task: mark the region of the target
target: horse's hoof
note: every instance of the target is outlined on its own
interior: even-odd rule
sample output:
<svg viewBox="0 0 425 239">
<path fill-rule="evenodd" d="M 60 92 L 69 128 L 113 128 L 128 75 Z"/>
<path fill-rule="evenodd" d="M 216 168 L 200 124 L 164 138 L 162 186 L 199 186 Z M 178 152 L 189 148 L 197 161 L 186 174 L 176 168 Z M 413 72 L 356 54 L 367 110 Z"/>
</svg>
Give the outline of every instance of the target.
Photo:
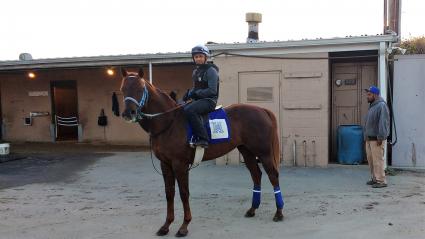
<svg viewBox="0 0 425 239">
<path fill-rule="evenodd" d="M 183 237 L 187 236 L 188 232 L 187 230 L 182 230 L 180 229 L 176 234 L 175 236 L 178 237 Z"/>
<path fill-rule="evenodd" d="M 250 218 L 250 217 L 254 217 L 255 215 L 255 211 L 249 210 L 248 210 L 245 215 L 245 217 Z"/>
<path fill-rule="evenodd" d="M 283 214 L 276 214 L 273 219 L 274 222 L 284 221 L 283 220 L 284 217 Z"/>
<path fill-rule="evenodd" d="M 169 230 L 170 229 L 165 228 L 161 228 L 157 231 L 156 235 L 159 236 L 164 236 L 168 234 Z"/>
</svg>

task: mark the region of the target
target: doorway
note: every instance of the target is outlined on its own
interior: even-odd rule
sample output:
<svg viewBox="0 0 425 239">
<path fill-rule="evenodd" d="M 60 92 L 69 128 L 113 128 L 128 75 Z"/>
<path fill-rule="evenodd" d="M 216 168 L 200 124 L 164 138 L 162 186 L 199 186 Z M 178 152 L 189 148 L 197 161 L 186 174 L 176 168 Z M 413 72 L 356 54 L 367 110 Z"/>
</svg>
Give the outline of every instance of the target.
<svg viewBox="0 0 425 239">
<path fill-rule="evenodd" d="M 77 86 L 76 81 L 52 81 L 51 84 L 52 106 L 52 120 L 55 125 L 56 133 L 56 140 L 60 141 L 69 140 L 78 140 L 78 120 L 78 107 Z M 64 118 L 65 123 L 63 124 L 57 122 Z"/>
<path fill-rule="evenodd" d="M 331 162 L 337 162 L 337 130 L 340 125 L 364 125 L 364 118 L 367 113 L 369 105 L 366 98 L 366 93 L 364 89 L 368 88 L 372 85 L 376 85 L 378 76 L 377 71 L 377 62 L 372 62 L 332 63 L 332 78 L 331 82 L 332 86 L 332 107 L 331 148 Z"/>
</svg>

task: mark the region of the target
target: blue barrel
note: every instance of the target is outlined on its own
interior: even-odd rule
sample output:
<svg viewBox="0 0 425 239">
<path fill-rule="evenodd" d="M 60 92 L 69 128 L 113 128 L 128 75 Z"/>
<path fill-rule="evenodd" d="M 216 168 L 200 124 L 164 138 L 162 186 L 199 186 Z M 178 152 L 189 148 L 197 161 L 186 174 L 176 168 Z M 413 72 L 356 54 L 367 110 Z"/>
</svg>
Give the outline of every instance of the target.
<svg viewBox="0 0 425 239">
<path fill-rule="evenodd" d="M 364 151 L 363 130 L 362 126 L 358 125 L 342 125 L 338 127 L 337 134 L 337 142 L 338 150 L 337 152 L 338 162 L 342 164 L 360 164 L 363 160 Z"/>
</svg>

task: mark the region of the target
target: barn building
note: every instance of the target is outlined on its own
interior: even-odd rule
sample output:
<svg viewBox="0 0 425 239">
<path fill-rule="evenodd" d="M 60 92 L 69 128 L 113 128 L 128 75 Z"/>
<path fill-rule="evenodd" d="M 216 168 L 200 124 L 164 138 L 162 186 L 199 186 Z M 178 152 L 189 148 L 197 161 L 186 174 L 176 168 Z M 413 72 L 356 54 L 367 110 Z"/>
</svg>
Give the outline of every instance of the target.
<svg viewBox="0 0 425 239">
<path fill-rule="evenodd" d="M 253 41 L 246 43 L 220 44 L 214 43 L 208 44 L 213 56 L 211 60 L 220 68 L 220 94 L 219 103 L 225 106 L 236 103 L 254 104 L 272 110 L 279 120 L 279 130 L 282 152 L 281 157 L 284 165 L 312 166 L 324 166 L 336 160 L 336 129 L 341 124 L 361 124 L 368 107 L 363 89 L 376 84 L 382 89 L 382 95 L 386 98 L 387 80 L 387 49 L 398 40 L 396 35 L 382 35 L 290 41 L 261 42 Z M 53 142 L 66 141 L 91 143 L 145 145 L 149 142 L 148 136 L 137 124 L 128 124 L 112 113 L 112 94 L 116 94 L 122 110 L 122 96 L 119 90 L 121 79 L 119 68 L 124 67 L 144 67 L 145 78 L 167 93 L 174 91 L 179 99 L 191 85 L 191 74 L 193 67 L 191 56 L 187 53 L 150 54 L 88 57 L 41 59 L 32 59 L 27 55 L 23 55 L 20 61 L 0 61 L 0 88 L 1 134 L 2 140 L 10 142 Z M 220 164 L 238 164 L 241 159 L 238 153 L 234 151 L 216 161 Z M 107 117 L 107 125 L 98 125 L 98 118 L 103 112 Z M 66 127 L 59 124 L 68 120 L 72 126 Z"/>
</svg>

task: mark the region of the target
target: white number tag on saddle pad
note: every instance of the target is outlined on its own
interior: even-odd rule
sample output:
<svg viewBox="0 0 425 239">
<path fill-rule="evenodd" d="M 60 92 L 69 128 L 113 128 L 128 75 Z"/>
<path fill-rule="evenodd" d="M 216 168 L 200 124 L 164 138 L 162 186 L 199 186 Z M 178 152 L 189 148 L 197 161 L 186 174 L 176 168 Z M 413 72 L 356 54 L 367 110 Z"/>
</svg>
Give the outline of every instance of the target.
<svg viewBox="0 0 425 239">
<path fill-rule="evenodd" d="M 227 125 L 225 119 L 212 119 L 214 120 L 209 120 L 209 124 L 211 132 L 211 139 L 227 139 L 229 136 Z"/>
</svg>

